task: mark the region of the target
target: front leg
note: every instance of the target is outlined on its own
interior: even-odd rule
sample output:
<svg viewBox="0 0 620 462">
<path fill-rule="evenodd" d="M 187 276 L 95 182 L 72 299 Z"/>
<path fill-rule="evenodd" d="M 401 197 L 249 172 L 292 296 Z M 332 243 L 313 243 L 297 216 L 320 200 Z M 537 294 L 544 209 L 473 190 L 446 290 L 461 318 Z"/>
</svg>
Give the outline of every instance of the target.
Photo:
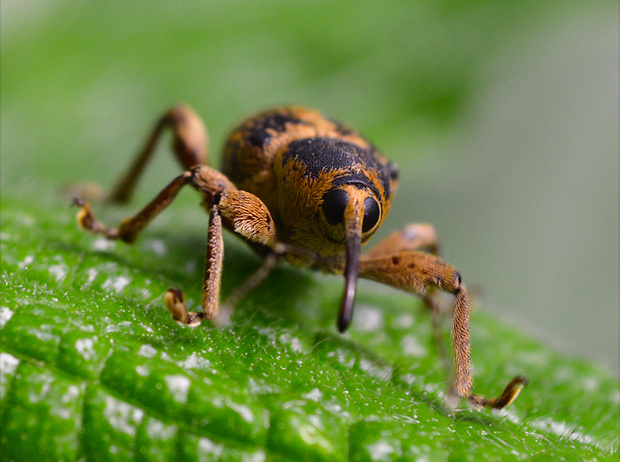
<svg viewBox="0 0 620 462">
<path fill-rule="evenodd" d="M 263 245 L 269 248 L 276 248 L 276 235 L 274 222 L 267 208 L 262 201 L 252 194 L 238 189 L 221 173 L 207 166 L 197 166 L 177 177 L 164 188 L 154 199 L 135 215 L 122 221 L 118 228 L 109 228 L 95 218 L 88 203 L 78 199 L 74 203 L 80 207 L 77 218 L 79 226 L 95 234 L 102 234 L 108 239 L 114 240 L 118 239 L 128 243 L 133 243 L 144 228 L 172 202 L 183 186 L 190 185 L 200 192 L 203 197 L 203 203 L 210 214 L 204 279 L 201 303 L 203 309 L 202 313 L 189 312 L 185 305 L 182 292 L 177 289 L 169 289 L 165 295 L 165 301 L 174 319 L 181 324 L 192 326 L 200 324 L 201 320 L 218 318 L 219 310 L 219 294 L 224 252 L 222 230 L 223 226 L 240 235 L 251 242 Z M 249 281 L 254 285 L 258 284 L 256 277 Z M 270 257 L 269 262 L 272 268 L 275 260 Z M 263 279 L 268 272 L 262 271 Z"/>
<path fill-rule="evenodd" d="M 455 375 L 451 391 L 453 396 L 467 399 L 477 407 L 503 408 L 513 402 L 527 381 L 524 377 L 518 376 L 513 379 L 499 397 L 489 399 L 472 393 L 473 378 L 472 374 L 469 319 L 469 300 L 466 287 L 461 281 L 461 277 L 458 271 L 434 255 L 414 250 L 381 255 L 363 256 L 359 272 L 361 277 L 377 281 L 420 296 L 425 296 L 431 288 L 436 287 L 455 295 L 455 305 L 451 328 L 454 355 Z"/>
<path fill-rule="evenodd" d="M 425 223 L 413 223 L 398 231 L 392 233 L 377 244 L 365 252 L 363 258 L 367 259 L 371 259 L 401 252 L 421 250 L 432 254 L 437 255 L 439 250 L 439 245 L 436 231 L 432 225 Z M 425 304 L 433 313 L 433 322 L 436 339 L 440 339 L 439 330 L 440 315 L 444 310 L 435 287 L 431 287 L 423 298 Z M 443 345 L 438 341 L 437 346 L 441 353 L 443 351 Z"/>
<path fill-rule="evenodd" d="M 234 304 L 266 277 L 275 265 L 277 258 L 275 251 L 276 243 L 276 234 L 274 222 L 267 208 L 259 198 L 248 192 L 235 189 L 228 189 L 214 194 L 211 203 L 204 277 L 201 301 L 202 313 L 190 312 L 185 305 L 182 292 L 177 289 L 169 289 L 165 295 L 165 302 L 174 319 L 180 324 L 195 327 L 204 319 L 225 323 L 229 315 L 229 310 L 220 311 L 220 290 L 224 253 L 224 245 L 221 228 L 225 227 L 238 234 L 253 243 L 260 244 L 272 249 L 267 255 L 264 265 L 233 293 L 228 301 L 229 306 Z"/>
</svg>

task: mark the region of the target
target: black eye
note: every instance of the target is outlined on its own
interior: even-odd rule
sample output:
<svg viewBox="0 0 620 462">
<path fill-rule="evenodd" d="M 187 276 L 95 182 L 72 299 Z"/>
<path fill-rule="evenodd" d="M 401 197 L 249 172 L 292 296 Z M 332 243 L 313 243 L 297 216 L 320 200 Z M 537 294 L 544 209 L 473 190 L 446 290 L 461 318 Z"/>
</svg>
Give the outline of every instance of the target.
<svg viewBox="0 0 620 462">
<path fill-rule="evenodd" d="M 343 222 L 345 209 L 349 201 L 349 194 L 345 191 L 341 189 L 335 189 L 323 195 L 323 204 L 322 206 L 324 215 L 327 221 L 332 225 L 336 225 Z"/>
<path fill-rule="evenodd" d="M 370 197 L 367 197 L 364 202 L 364 216 L 362 230 L 364 233 L 372 229 L 377 223 L 379 219 L 380 214 L 380 210 L 377 201 Z"/>
</svg>

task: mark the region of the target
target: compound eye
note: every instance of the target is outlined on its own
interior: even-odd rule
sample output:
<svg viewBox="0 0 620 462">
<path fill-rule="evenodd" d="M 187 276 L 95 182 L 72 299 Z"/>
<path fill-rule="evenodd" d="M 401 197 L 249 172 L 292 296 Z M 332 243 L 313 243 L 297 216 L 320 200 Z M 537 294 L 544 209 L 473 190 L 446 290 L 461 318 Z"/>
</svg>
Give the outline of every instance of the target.
<svg viewBox="0 0 620 462">
<path fill-rule="evenodd" d="M 377 223 L 379 219 L 380 215 L 380 209 L 378 204 L 376 200 L 370 197 L 367 197 L 364 202 L 364 216 L 362 230 L 363 233 L 370 231 Z"/>
<path fill-rule="evenodd" d="M 339 189 L 335 189 L 323 195 L 323 203 L 322 207 L 325 218 L 332 225 L 337 225 L 343 222 L 344 218 L 344 213 L 349 201 L 349 195 L 345 190 Z"/>
</svg>

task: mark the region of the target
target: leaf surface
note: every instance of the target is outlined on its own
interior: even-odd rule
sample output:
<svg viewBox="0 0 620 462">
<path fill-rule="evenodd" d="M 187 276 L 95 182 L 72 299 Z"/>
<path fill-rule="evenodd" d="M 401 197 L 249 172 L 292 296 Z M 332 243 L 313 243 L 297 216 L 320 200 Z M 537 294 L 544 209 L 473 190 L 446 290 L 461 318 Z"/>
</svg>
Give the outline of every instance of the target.
<svg viewBox="0 0 620 462">
<path fill-rule="evenodd" d="M 316 275 L 283 264 L 235 310 L 230 327 L 223 329 L 206 325 L 193 329 L 178 327 L 165 309 L 161 295 L 170 286 L 183 287 L 194 306 L 199 301 L 203 243 L 201 235 L 177 236 L 178 229 L 149 232 L 135 245 L 112 244 L 78 230 L 73 219 L 74 211 L 56 199 L 3 198 L 2 209 L 1 390 L 2 453 L 5 460 L 51 460 L 100 459 L 173 460 L 178 458 L 220 460 L 409 460 L 413 457 L 500 460 L 529 460 L 543 454 L 554 459 L 612 460 L 618 452 L 618 382 L 605 371 L 582 361 L 567 359 L 479 312 L 472 316 L 473 357 L 477 391 L 493 395 L 516 373 L 526 373 L 532 382 L 507 412 L 471 411 L 465 405 L 452 416 L 443 409 L 443 392 L 446 384 L 432 340 L 429 315 L 413 297 L 371 283 L 361 282 L 354 323 L 346 336 L 335 333 L 334 321 L 342 284 L 341 278 Z M 260 261 L 232 236 L 226 238 L 225 295 L 260 265 Z"/>
</svg>

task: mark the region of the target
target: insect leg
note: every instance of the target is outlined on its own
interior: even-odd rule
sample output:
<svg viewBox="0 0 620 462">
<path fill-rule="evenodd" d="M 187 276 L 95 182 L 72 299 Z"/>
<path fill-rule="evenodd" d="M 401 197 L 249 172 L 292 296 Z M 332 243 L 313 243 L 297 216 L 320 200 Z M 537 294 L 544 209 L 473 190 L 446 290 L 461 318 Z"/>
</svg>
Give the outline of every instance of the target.
<svg viewBox="0 0 620 462">
<path fill-rule="evenodd" d="M 108 239 L 114 240 L 118 239 L 130 244 L 136 240 L 138 235 L 155 217 L 171 204 L 183 186 L 190 185 L 201 193 L 205 207 L 210 210 L 213 197 L 225 190 L 236 190 L 235 186 L 223 174 L 212 168 L 204 165 L 200 165 L 193 168 L 176 177 L 153 199 L 140 211 L 133 216 L 123 220 L 117 228 L 109 228 L 96 219 L 88 202 L 78 199 L 74 200 L 74 204 L 80 207 L 77 217 L 78 223 L 81 228 L 88 230 L 94 234 L 102 234 Z"/>
<path fill-rule="evenodd" d="M 88 202 L 80 199 L 75 199 L 73 203 L 81 208 L 77 215 L 78 225 L 94 234 L 103 234 L 107 239 L 114 240 L 119 239 L 127 243 L 133 243 L 136 239 L 139 233 L 147 226 L 150 221 L 169 205 L 174 199 L 182 187 L 191 182 L 192 177 L 191 172 L 186 172 L 171 181 L 161 192 L 139 212 L 135 215 L 127 219 L 123 220 L 117 228 L 109 228 L 95 218 Z"/>
<path fill-rule="evenodd" d="M 201 303 L 204 312 L 198 314 L 188 311 L 183 301 L 182 291 L 173 288 L 166 292 L 165 299 L 168 308 L 177 322 L 191 326 L 198 325 L 202 319 L 214 320 L 224 324 L 230 313 L 230 308 L 220 311 L 219 296 L 224 253 L 222 230 L 223 226 L 239 234 L 250 242 L 272 248 L 276 245 L 276 234 L 274 222 L 267 208 L 259 198 L 248 192 L 235 189 L 233 185 L 218 190 L 217 186 L 225 177 L 207 166 L 200 166 L 193 170 L 196 176 L 193 186 L 202 192 L 207 207 L 210 198 L 210 215 L 205 270 Z M 227 300 L 227 307 L 236 302 L 266 277 L 275 264 L 276 256 L 274 252 L 270 251 L 263 266 L 240 287 L 241 293 L 233 293 L 232 300 Z"/>
<path fill-rule="evenodd" d="M 438 248 L 438 241 L 436 233 L 432 225 L 424 223 L 415 223 L 409 225 L 402 229 L 391 234 L 363 254 L 365 258 L 373 258 L 404 251 L 421 250 L 426 250 L 430 253 L 437 254 Z"/>
<path fill-rule="evenodd" d="M 416 223 L 408 225 L 404 228 L 391 234 L 373 247 L 364 254 L 363 258 L 368 259 L 406 251 L 414 251 L 423 250 L 435 255 L 438 253 L 439 248 L 437 235 L 433 226 L 425 223 Z M 431 286 L 422 297 L 425 304 L 431 311 L 432 315 L 434 339 L 438 353 L 442 361 L 444 368 L 448 374 L 447 376 L 451 376 L 451 362 L 441 335 L 441 318 L 442 312 L 446 311 L 445 304 L 442 303 L 441 297 L 436 286 Z M 448 311 L 452 311 L 451 305 Z"/>
<path fill-rule="evenodd" d="M 203 319 L 212 319 L 218 316 L 219 310 L 219 296 L 223 263 L 224 245 L 222 233 L 222 218 L 219 210 L 218 201 L 214 200 L 211 208 L 209 221 L 207 246 L 201 303 L 203 311 L 199 313 L 189 311 L 184 302 L 183 292 L 179 289 L 168 289 L 164 296 L 165 302 L 175 321 L 182 325 L 193 327 L 198 326 Z"/>
<path fill-rule="evenodd" d="M 120 203 L 128 202 L 135 186 L 153 153 L 159 139 L 166 128 L 170 128 L 173 133 L 173 140 L 172 147 L 176 158 L 185 170 L 189 170 L 196 165 L 208 163 L 208 153 L 207 149 L 208 139 L 206 128 L 197 114 L 188 105 L 176 105 L 167 111 L 159 118 L 133 163 L 125 174 L 120 179 L 108 197 L 108 201 Z"/>
<path fill-rule="evenodd" d="M 418 251 L 405 251 L 372 258 L 362 257 L 360 276 L 369 279 L 374 280 L 417 295 L 424 296 L 432 286 L 453 294 L 455 298 L 455 305 L 451 326 L 455 373 L 451 391 L 452 396 L 467 399 L 476 406 L 484 406 L 500 408 L 510 404 L 517 396 L 527 381 L 524 377 L 519 376 L 514 378 L 499 397 L 488 399 L 480 395 L 472 395 L 472 374 L 469 320 L 469 298 L 465 287 L 457 270 L 434 255 Z"/>
</svg>

